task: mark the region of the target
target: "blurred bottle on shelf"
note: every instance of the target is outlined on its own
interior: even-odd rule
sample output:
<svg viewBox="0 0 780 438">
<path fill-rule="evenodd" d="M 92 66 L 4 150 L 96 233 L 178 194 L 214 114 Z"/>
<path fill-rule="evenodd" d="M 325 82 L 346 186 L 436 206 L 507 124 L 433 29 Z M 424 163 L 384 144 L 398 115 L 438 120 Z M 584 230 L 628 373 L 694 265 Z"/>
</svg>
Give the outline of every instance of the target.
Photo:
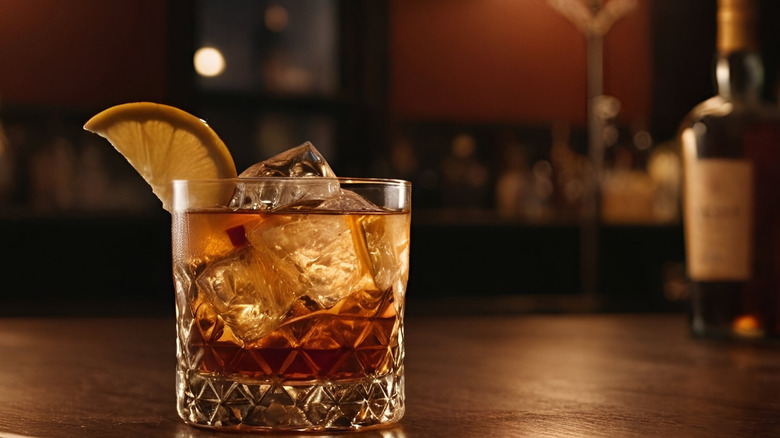
<svg viewBox="0 0 780 438">
<path fill-rule="evenodd" d="M 501 157 L 501 164 L 495 190 L 496 204 L 499 216 L 506 219 L 522 218 L 525 214 L 525 206 L 530 197 L 528 193 L 531 186 L 530 175 L 526 147 L 522 143 L 512 142 L 504 146 Z"/>
<path fill-rule="evenodd" d="M 756 31 L 757 5 L 751 0 L 718 0 L 717 60 L 715 70 L 718 94 L 696 106 L 683 122 L 680 131 L 685 178 L 684 189 L 684 215 L 688 276 L 690 280 L 692 331 L 693 336 L 744 339 L 761 338 L 777 334 L 778 295 L 780 288 L 780 115 L 776 108 L 763 104 L 760 100 L 763 81 L 762 62 L 758 48 Z"/>
<path fill-rule="evenodd" d="M 562 219 L 576 223 L 581 219 L 585 201 L 587 186 L 592 179 L 593 170 L 590 162 L 587 157 L 574 151 L 571 146 L 571 128 L 567 123 L 555 122 L 552 127 L 551 132 L 552 142 L 550 150 L 550 162 L 555 174 L 555 192 L 558 198 L 558 214 Z"/>
<path fill-rule="evenodd" d="M 653 141 L 647 136 L 639 135 L 643 130 L 629 137 L 622 135 L 616 121 L 621 105 L 615 97 L 601 96 L 596 103 L 600 121 L 599 125 L 603 127 L 601 142 L 605 149 L 605 157 L 602 174 L 599 182 L 601 197 L 600 207 L 602 221 L 609 224 L 626 224 L 649 223 L 654 221 L 652 208 L 654 188 L 651 180 L 644 167 L 644 154 Z"/>
<path fill-rule="evenodd" d="M 682 167 L 678 141 L 669 141 L 654 146 L 649 156 L 647 164 L 647 173 L 654 187 L 653 202 L 653 216 L 656 223 L 667 224 L 679 224 L 681 217 L 680 207 L 681 203 Z"/>
<path fill-rule="evenodd" d="M 76 201 L 74 196 L 73 183 L 78 173 L 76 166 L 77 154 L 74 144 L 68 139 L 61 121 L 57 120 L 52 123 L 50 135 L 32 155 L 29 164 L 29 205 L 35 212 L 49 213 L 73 210 Z"/>
<path fill-rule="evenodd" d="M 441 172 L 443 180 L 443 204 L 449 208 L 465 208 L 478 209 L 485 208 L 489 199 L 488 173 L 486 167 L 481 161 L 477 154 L 476 139 L 470 134 L 458 134 L 451 140 L 449 153 L 443 159 Z"/>
<path fill-rule="evenodd" d="M 605 170 L 602 182 L 602 218 L 605 223 L 628 225 L 663 225 L 678 224 L 680 219 L 680 190 L 682 182 L 682 173 L 679 152 L 674 141 L 655 145 L 649 133 L 643 129 L 633 129 L 629 140 L 622 141 L 611 148 L 609 158 L 605 165 Z"/>
<path fill-rule="evenodd" d="M 679 221 L 680 160 L 679 155 L 673 150 L 663 145 L 654 145 L 652 136 L 641 123 L 635 123 L 628 129 L 618 127 L 617 118 L 620 108 L 620 102 L 615 98 L 608 96 L 601 96 L 598 102 L 597 111 L 603 131 L 601 141 L 605 149 L 603 171 L 599 181 L 601 197 L 601 220 L 607 224 L 632 225 L 653 225 L 673 224 Z"/>
</svg>

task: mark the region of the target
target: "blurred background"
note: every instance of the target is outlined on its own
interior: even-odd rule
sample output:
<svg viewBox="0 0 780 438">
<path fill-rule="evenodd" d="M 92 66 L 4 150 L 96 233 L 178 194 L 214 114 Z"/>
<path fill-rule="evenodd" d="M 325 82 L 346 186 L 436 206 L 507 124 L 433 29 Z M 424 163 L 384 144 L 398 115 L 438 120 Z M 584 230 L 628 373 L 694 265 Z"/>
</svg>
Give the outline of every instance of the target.
<svg viewBox="0 0 780 438">
<path fill-rule="evenodd" d="M 53 315 L 174 314 L 170 261 L 170 218 L 143 180 L 105 140 L 81 129 L 87 118 L 114 104 L 147 100 L 178 106 L 208 121 L 230 147 L 239 170 L 309 139 L 329 160 L 337 175 L 404 178 L 413 181 L 413 220 L 409 312 L 574 312 L 683 311 L 687 298 L 680 206 L 680 161 L 675 136 L 680 121 L 693 106 L 713 94 L 712 66 L 715 42 L 715 0 L 186 0 L 105 2 L 100 0 L 0 0 L 0 276 L 0 315 Z M 759 33 L 765 58 L 767 99 L 776 102 L 780 33 L 770 31 L 780 15 L 780 1 L 762 0 Z"/>
</svg>

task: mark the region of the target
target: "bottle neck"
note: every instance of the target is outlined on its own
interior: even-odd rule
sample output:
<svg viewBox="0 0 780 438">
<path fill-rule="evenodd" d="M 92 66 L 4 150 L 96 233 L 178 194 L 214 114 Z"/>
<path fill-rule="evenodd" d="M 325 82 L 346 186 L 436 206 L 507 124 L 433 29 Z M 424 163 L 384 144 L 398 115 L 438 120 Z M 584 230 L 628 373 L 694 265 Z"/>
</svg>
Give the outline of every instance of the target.
<svg viewBox="0 0 780 438">
<path fill-rule="evenodd" d="M 760 99 L 763 86 L 763 64 L 759 53 L 750 51 L 739 51 L 726 54 L 719 54 L 715 71 L 717 86 L 719 95 L 729 100 L 747 103 L 757 103 Z"/>
<path fill-rule="evenodd" d="M 716 80 L 719 94 L 730 100 L 751 102 L 759 100 L 763 85 L 763 66 L 759 51 L 756 31 L 757 19 L 756 6 L 754 0 L 718 0 L 717 20 L 718 24 L 717 43 L 718 55 L 716 67 Z"/>
</svg>

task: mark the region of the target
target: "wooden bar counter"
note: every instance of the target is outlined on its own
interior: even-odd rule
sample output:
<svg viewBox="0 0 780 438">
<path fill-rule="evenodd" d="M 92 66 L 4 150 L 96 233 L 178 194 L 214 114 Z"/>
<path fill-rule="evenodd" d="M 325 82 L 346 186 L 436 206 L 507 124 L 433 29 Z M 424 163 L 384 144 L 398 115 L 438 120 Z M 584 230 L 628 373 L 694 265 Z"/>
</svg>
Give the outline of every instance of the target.
<svg viewBox="0 0 780 438">
<path fill-rule="evenodd" d="M 734 344 L 690 339 L 683 314 L 569 314 L 551 315 L 409 317 L 407 321 L 406 414 L 400 424 L 387 430 L 345 434 L 361 437 L 780 437 L 780 346 L 776 344 Z M 0 318 L 0 437 L 168 437 L 187 438 L 248 436 L 243 434 L 213 432 L 184 425 L 175 412 L 174 374 L 175 362 L 174 320 L 168 318 Z"/>
</svg>

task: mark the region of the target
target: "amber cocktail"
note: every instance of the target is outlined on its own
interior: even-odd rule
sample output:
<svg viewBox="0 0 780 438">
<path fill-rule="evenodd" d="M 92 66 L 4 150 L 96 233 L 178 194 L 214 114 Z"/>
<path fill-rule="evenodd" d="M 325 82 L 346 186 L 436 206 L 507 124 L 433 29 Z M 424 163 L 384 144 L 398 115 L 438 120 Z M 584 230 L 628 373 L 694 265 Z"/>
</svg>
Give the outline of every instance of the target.
<svg viewBox="0 0 780 438">
<path fill-rule="evenodd" d="M 410 183 L 396 180 L 324 178 L 276 178 L 174 181 L 172 216 L 173 262 L 177 301 L 178 350 L 177 394 L 179 415 L 188 423 L 200 426 L 244 430 L 354 430 L 397 422 L 404 413 L 403 332 L 404 299 L 408 272 L 410 225 Z M 203 205 L 202 193 L 220 194 L 209 198 L 231 200 L 225 205 Z"/>
</svg>

